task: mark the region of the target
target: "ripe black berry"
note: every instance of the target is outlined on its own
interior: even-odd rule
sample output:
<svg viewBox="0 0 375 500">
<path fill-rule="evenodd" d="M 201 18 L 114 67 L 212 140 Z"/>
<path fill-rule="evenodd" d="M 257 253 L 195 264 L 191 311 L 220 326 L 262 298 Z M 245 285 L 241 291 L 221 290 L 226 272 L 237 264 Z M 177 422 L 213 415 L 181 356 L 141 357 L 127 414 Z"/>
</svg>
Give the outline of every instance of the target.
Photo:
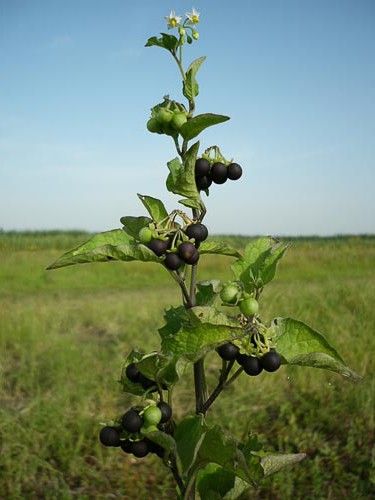
<svg viewBox="0 0 375 500">
<path fill-rule="evenodd" d="M 168 253 L 166 256 L 164 263 L 168 270 L 177 270 L 183 263 L 182 259 L 175 253 Z"/>
<path fill-rule="evenodd" d="M 239 352 L 239 348 L 235 345 L 229 342 L 217 348 L 218 353 L 221 358 L 228 361 L 236 359 L 237 356 Z"/>
<path fill-rule="evenodd" d="M 121 442 L 120 441 L 120 436 L 118 431 L 115 427 L 106 426 L 101 429 L 99 436 L 100 441 L 104 446 L 111 447 L 116 447 L 120 446 Z"/>
<path fill-rule="evenodd" d="M 260 361 L 262 366 L 265 370 L 269 372 L 273 372 L 277 370 L 280 367 L 281 363 L 281 357 L 276 351 L 272 350 L 270 351 L 261 357 Z"/>
<path fill-rule="evenodd" d="M 157 405 L 159 408 L 162 414 L 162 419 L 161 417 L 160 423 L 165 423 L 171 419 L 172 415 L 172 410 L 170 406 L 167 403 L 163 402 L 159 402 Z"/>
<path fill-rule="evenodd" d="M 142 385 L 143 389 L 147 390 L 153 387 L 154 387 L 156 391 L 156 385 L 154 381 L 145 376 L 141 373 L 140 374 L 139 379 L 139 383 Z"/>
<path fill-rule="evenodd" d="M 211 176 L 202 176 L 204 177 L 200 177 L 196 178 L 196 185 L 198 190 L 204 190 L 208 189 L 211 185 L 212 184 L 212 180 Z"/>
<path fill-rule="evenodd" d="M 206 226 L 200 223 L 196 223 L 190 225 L 186 228 L 185 233 L 189 238 L 194 238 L 196 242 L 200 242 L 204 241 L 207 237 L 208 235 L 208 231 Z"/>
<path fill-rule="evenodd" d="M 188 242 L 184 242 L 179 245 L 178 249 L 178 253 L 181 258 L 187 263 L 189 263 L 190 259 L 195 255 L 197 251 L 196 248 L 193 243 Z"/>
<path fill-rule="evenodd" d="M 162 458 L 164 457 L 164 448 L 156 443 L 152 442 L 151 440 L 147 440 L 147 442 L 150 454 L 151 453 L 153 453 Z"/>
<path fill-rule="evenodd" d="M 139 382 L 139 379 L 140 373 L 135 363 L 131 363 L 126 367 L 126 371 L 125 372 L 127 377 L 131 382 L 135 383 Z"/>
<path fill-rule="evenodd" d="M 251 376 L 255 376 L 261 373 L 262 369 L 263 369 L 259 359 L 257 357 L 251 356 L 246 356 L 246 357 L 242 359 L 241 363 L 240 363 L 246 373 Z"/>
<path fill-rule="evenodd" d="M 197 177 L 201 177 L 205 176 L 209 173 L 210 169 L 210 165 L 209 161 L 203 158 L 201 158 L 196 160 L 195 167 L 195 174 Z"/>
<path fill-rule="evenodd" d="M 211 177 L 214 183 L 218 184 L 222 184 L 225 183 L 228 177 L 228 173 L 227 168 L 223 163 L 217 162 L 212 165 L 211 172 Z"/>
<path fill-rule="evenodd" d="M 121 445 L 120 445 L 122 450 L 126 453 L 131 453 L 132 451 L 132 441 L 128 440 L 130 439 L 126 439 L 121 441 Z"/>
<path fill-rule="evenodd" d="M 194 265 L 198 262 L 200 255 L 197 249 L 194 254 L 185 262 L 190 265 Z"/>
<path fill-rule="evenodd" d="M 154 239 L 148 244 L 148 248 L 150 248 L 157 256 L 161 256 L 165 253 L 169 246 L 169 241 L 167 240 Z"/>
<path fill-rule="evenodd" d="M 130 433 L 135 433 L 139 431 L 143 424 L 143 420 L 142 419 L 136 411 L 132 409 L 128 411 L 123 415 L 121 423 L 123 428 Z"/>
<path fill-rule="evenodd" d="M 131 449 L 131 453 L 138 458 L 142 458 L 146 456 L 149 452 L 149 447 L 148 443 L 149 442 L 144 439 L 141 440 L 132 442 Z"/>
<path fill-rule="evenodd" d="M 231 180 L 235 180 L 239 179 L 242 175 L 242 170 L 241 166 L 236 163 L 231 163 L 228 167 L 228 178 Z"/>
</svg>

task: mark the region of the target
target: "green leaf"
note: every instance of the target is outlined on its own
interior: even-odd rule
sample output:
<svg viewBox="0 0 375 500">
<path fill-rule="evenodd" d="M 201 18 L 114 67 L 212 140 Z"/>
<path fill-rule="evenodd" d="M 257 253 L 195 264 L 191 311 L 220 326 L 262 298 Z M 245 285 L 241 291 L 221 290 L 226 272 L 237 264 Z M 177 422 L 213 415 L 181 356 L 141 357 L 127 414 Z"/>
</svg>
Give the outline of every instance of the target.
<svg viewBox="0 0 375 500">
<path fill-rule="evenodd" d="M 219 500 L 224 498 L 225 494 L 234 488 L 235 484 L 235 479 L 236 477 L 233 472 L 226 470 L 222 467 L 213 463 L 207 464 L 207 466 L 200 470 L 197 476 L 197 489 L 200 495 L 201 500 Z"/>
<path fill-rule="evenodd" d="M 301 461 L 306 458 L 306 453 L 298 453 L 296 454 L 272 454 L 266 455 L 262 457 L 260 462 L 264 472 L 265 477 L 275 473 L 283 469 L 283 468 L 291 466 Z"/>
<path fill-rule="evenodd" d="M 149 196 L 138 194 L 139 199 L 140 199 L 152 218 L 155 222 L 159 223 L 168 217 L 168 213 L 162 201 L 156 198 Z"/>
<path fill-rule="evenodd" d="M 129 216 L 123 216 L 120 220 L 124 227 L 124 231 L 128 234 L 135 239 L 139 239 L 138 238 L 139 233 L 142 228 L 147 226 L 153 221 L 148 217 L 143 216 L 139 217 Z"/>
<path fill-rule="evenodd" d="M 361 377 L 349 368 L 334 348 L 328 342 L 323 335 L 313 329 L 304 323 L 291 318 L 278 318 L 273 321 L 271 328 L 272 339 L 276 344 L 277 352 L 283 357 L 285 364 L 294 365 L 307 366 L 329 370 L 337 373 L 355 382 L 359 381 Z"/>
<path fill-rule="evenodd" d="M 259 480 L 262 475 L 260 464 L 260 458 L 253 455 L 250 461 L 246 459 L 238 445 L 237 441 L 233 438 L 225 433 L 219 426 L 215 426 L 207 431 L 198 452 L 196 462 L 204 464 L 215 463 L 221 466 L 225 469 L 233 472 L 234 474 L 250 484 L 254 484 Z"/>
<path fill-rule="evenodd" d="M 186 475 L 191 467 L 195 462 L 199 447 L 205 435 L 206 429 L 204 422 L 204 417 L 201 415 L 195 415 L 193 416 L 188 416 L 179 423 L 174 434 L 174 437 L 176 442 L 178 455 L 180 459 L 182 470 L 182 472 Z"/>
<path fill-rule="evenodd" d="M 146 47 L 157 46 L 165 49 L 172 52 L 175 51 L 178 45 L 178 39 L 174 36 L 169 34 L 163 33 L 161 33 L 162 36 L 158 38 L 158 37 L 154 36 L 148 39 L 148 40 L 145 45 Z"/>
<path fill-rule="evenodd" d="M 106 232 L 99 233 L 83 244 L 64 254 L 46 269 L 53 269 L 78 264 L 94 262 L 123 261 L 132 261 L 137 260 L 145 262 L 160 262 L 159 258 L 149 249 L 145 246 L 134 242 L 134 240 L 121 229 L 118 229 Z"/>
<path fill-rule="evenodd" d="M 195 164 L 199 148 L 199 142 L 194 143 L 186 153 L 184 163 L 183 165 L 177 157 L 170 161 L 167 165 L 170 172 L 167 178 L 166 185 L 169 191 L 183 196 L 187 198 L 187 200 L 180 200 L 180 202 L 187 206 L 195 208 L 200 208 L 201 206 L 200 196 L 196 186 L 195 177 Z"/>
<path fill-rule="evenodd" d="M 199 135 L 202 131 L 211 126 L 222 123 L 230 119 L 228 116 L 212 114 L 211 113 L 204 114 L 198 115 L 188 120 L 180 129 L 180 133 L 185 140 L 190 140 Z"/>
<path fill-rule="evenodd" d="M 284 254 L 287 248 L 287 244 L 280 244 L 271 238 L 260 238 L 248 244 L 245 249 L 243 257 L 234 262 L 231 267 L 235 277 L 242 282 L 246 291 L 251 292 L 257 288 L 261 288 L 274 278 L 278 262 Z"/>
<path fill-rule="evenodd" d="M 262 237 L 248 244 L 245 249 L 243 257 L 235 262 L 231 266 L 232 270 L 236 279 L 240 280 L 241 276 L 250 266 L 256 262 L 259 257 L 270 249 L 274 243 L 273 239 L 269 237 Z"/>
<path fill-rule="evenodd" d="M 180 201 L 178 202 L 185 206 L 190 208 L 201 209 L 202 207 L 202 203 L 200 199 L 187 198 L 185 199 L 178 200 Z"/>
<path fill-rule="evenodd" d="M 225 243 L 211 240 L 207 240 L 202 242 L 199 248 L 200 254 L 215 254 L 229 256 L 237 257 L 241 257 L 241 253 L 236 249 Z"/>
<path fill-rule="evenodd" d="M 202 306 L 208 305 L 212 306 L 213 305 L 217 305 L 222 302 L 219 295 L 222 287 L 221 280 L 211 280 L 209 281 L 202 281 L 197 283 L 197 290 L 196 299 L 197 305 Z"/>
<path fill-rule="evenodd" d="M 189 100 L 193 100 L 197 96 L 199 92 L 199 88 L 198 84 L 196 80 L 196 75 L 201 65 L 205 61 L 206 57 L 203 56 L 193 61 L 190 65 L 186 72 L 185 79 L 183 86 L 183 95 Z"/>
<path fill-rule="evenodd" d="M 199 306 L 183 311 L 179 308 L 172 310 L 168 310 L 167 324 L 158 331 L 162 339 L 162 352 L 173 357 L 186 359 L 191 362 L 194 362 L 202 357 L 206 353 L 226 341 L 233 340 L 239 337 L 243 334 L 242 329 L 236 319 L 231 318 L 211 307 L 201 307 Z"/>
</svg>

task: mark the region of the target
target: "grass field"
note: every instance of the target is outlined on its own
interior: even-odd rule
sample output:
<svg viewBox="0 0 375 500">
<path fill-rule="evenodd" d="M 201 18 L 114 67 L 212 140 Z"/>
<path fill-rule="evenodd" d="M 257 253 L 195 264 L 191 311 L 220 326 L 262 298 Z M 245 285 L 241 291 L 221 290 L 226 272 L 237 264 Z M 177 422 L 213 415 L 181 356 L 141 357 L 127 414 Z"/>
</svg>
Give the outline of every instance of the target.
<svg viewBox="0 0 375 500">
<path fill-rule="evenodd" d="M 87 235 L 76 233 L 19 235 L 0 232 L 0 499 L 28 498 L 67 499 L 115 498 L 136 499 L 174 497 L 174 488 L 168 474 L 155 457 L 137 461 L 117 450 L 103 449 L 96 440 L 100 424 L 125 410 L 131 403 L 130 397 L 121 393 L 117 382 L 125 353 L 135 346 L 153 350 L 158 344 L 157 328 L 162 325 L 162 308 L 180 301 L 179 292 L 167 273 L 156 265 L 110 263 L 87 265 L 47 272 L 43 269 L 64 251 L 85 240 Z M 374 354 L 375 238 L 295 240 L 280 266 L 277 278 L 262 297 L 261 309 L 265 318 L 290 315 L 313 325 L 325 333 L 351 367 L 365 377 L 361 384 L 354 385 L 329 372 L 297 367 L 282 368 L 277 373 L 252 379 L 244 376 L 215 403 L 209 419 L 222 422 L 239 439 L 246 426 L 258 432 L 268 449 L 289 452 L 305 451 L 309 457 L 298 466 L 269 479 L 248 497 L 254 499 L 368 499 L 374 497 L 375 475 L 370 469 L 374 434 Z M 229 258 L 203 258 L 199 278 L 229 278 Z M 176 415 L 180 416 L 194 406 L 190 375 L 178 388 L 175 399 Z M 214 384 L 219 364 L 213 353 L 207 361 L 209 381 Z M 234 238 L 233 243 L 243 247 L 246 239 Z"/>
</svg>

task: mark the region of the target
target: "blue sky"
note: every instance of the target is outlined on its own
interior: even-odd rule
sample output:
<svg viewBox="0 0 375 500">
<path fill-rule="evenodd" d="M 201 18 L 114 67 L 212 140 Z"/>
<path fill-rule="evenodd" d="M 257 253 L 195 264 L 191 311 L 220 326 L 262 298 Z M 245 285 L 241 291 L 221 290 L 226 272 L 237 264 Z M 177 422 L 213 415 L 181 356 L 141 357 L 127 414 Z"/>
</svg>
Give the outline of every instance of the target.
<svg viewBox="0 0 375 500">
<path fill-rule="evenodd" d="M 207 60 L 199 75 L 201 92 L 197 100 L 197 112 L 213 112 L 231 115 L 231 121 L 206 131 L 202 136 L 202 149 L 217 143 L 226 156 L 236 158 L 246 173 L 241 181 L 215 186 L 207 202 L 207 223 L 212 232 L 252 234 L 319 234 L 375 232 L 375 3 L 371 0 L 234 1 L 229 2 L 148 0 L 143 2 L 80 0 L 53 1 L 0 0 L 0 229 L 78 228 L 98 231 L 119 227 L 119 216 L 144 214 L 135 192 L 161 197 L 172 210 L 177 200 L 165 190 L 166 162 L 175 156 L 172 141 L 167 137 L 148 133 L 145 127 L 150 108 L 166 93 L 181 101 L 179 74 L 167 52 L 156 48 L 144 48 L 146 38 L 166 29 L 163 18 L 172 9 L 183 14 L 194 5 L 201 13 L 200 40 L 186 51 L 186 60 L 206 54 Z"/>
</svg>

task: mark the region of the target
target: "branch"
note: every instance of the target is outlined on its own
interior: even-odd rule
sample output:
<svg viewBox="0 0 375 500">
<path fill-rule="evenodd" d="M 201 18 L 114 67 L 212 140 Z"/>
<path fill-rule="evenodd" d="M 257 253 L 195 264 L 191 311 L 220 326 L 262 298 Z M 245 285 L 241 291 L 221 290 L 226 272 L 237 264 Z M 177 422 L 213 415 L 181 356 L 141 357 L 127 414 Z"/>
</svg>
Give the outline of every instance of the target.
<svg viewBox="0 0 375 500">
<path fill-rule="evenodd" d="M 230 384 L 242 373 L 243 369 L 239 368 L 232 377 L 228 381 L 228 377 L 232 368 L 234 364 L 234 360 L 227 363 L 223 361 L 222 369 L 220 374 L 219 381 L 217 385 L 211 394 L 205 402 L 202 408 L 202 412 L 205 414 L 213 403 L 217 398 L 222 391 Z"/>
</svg>

